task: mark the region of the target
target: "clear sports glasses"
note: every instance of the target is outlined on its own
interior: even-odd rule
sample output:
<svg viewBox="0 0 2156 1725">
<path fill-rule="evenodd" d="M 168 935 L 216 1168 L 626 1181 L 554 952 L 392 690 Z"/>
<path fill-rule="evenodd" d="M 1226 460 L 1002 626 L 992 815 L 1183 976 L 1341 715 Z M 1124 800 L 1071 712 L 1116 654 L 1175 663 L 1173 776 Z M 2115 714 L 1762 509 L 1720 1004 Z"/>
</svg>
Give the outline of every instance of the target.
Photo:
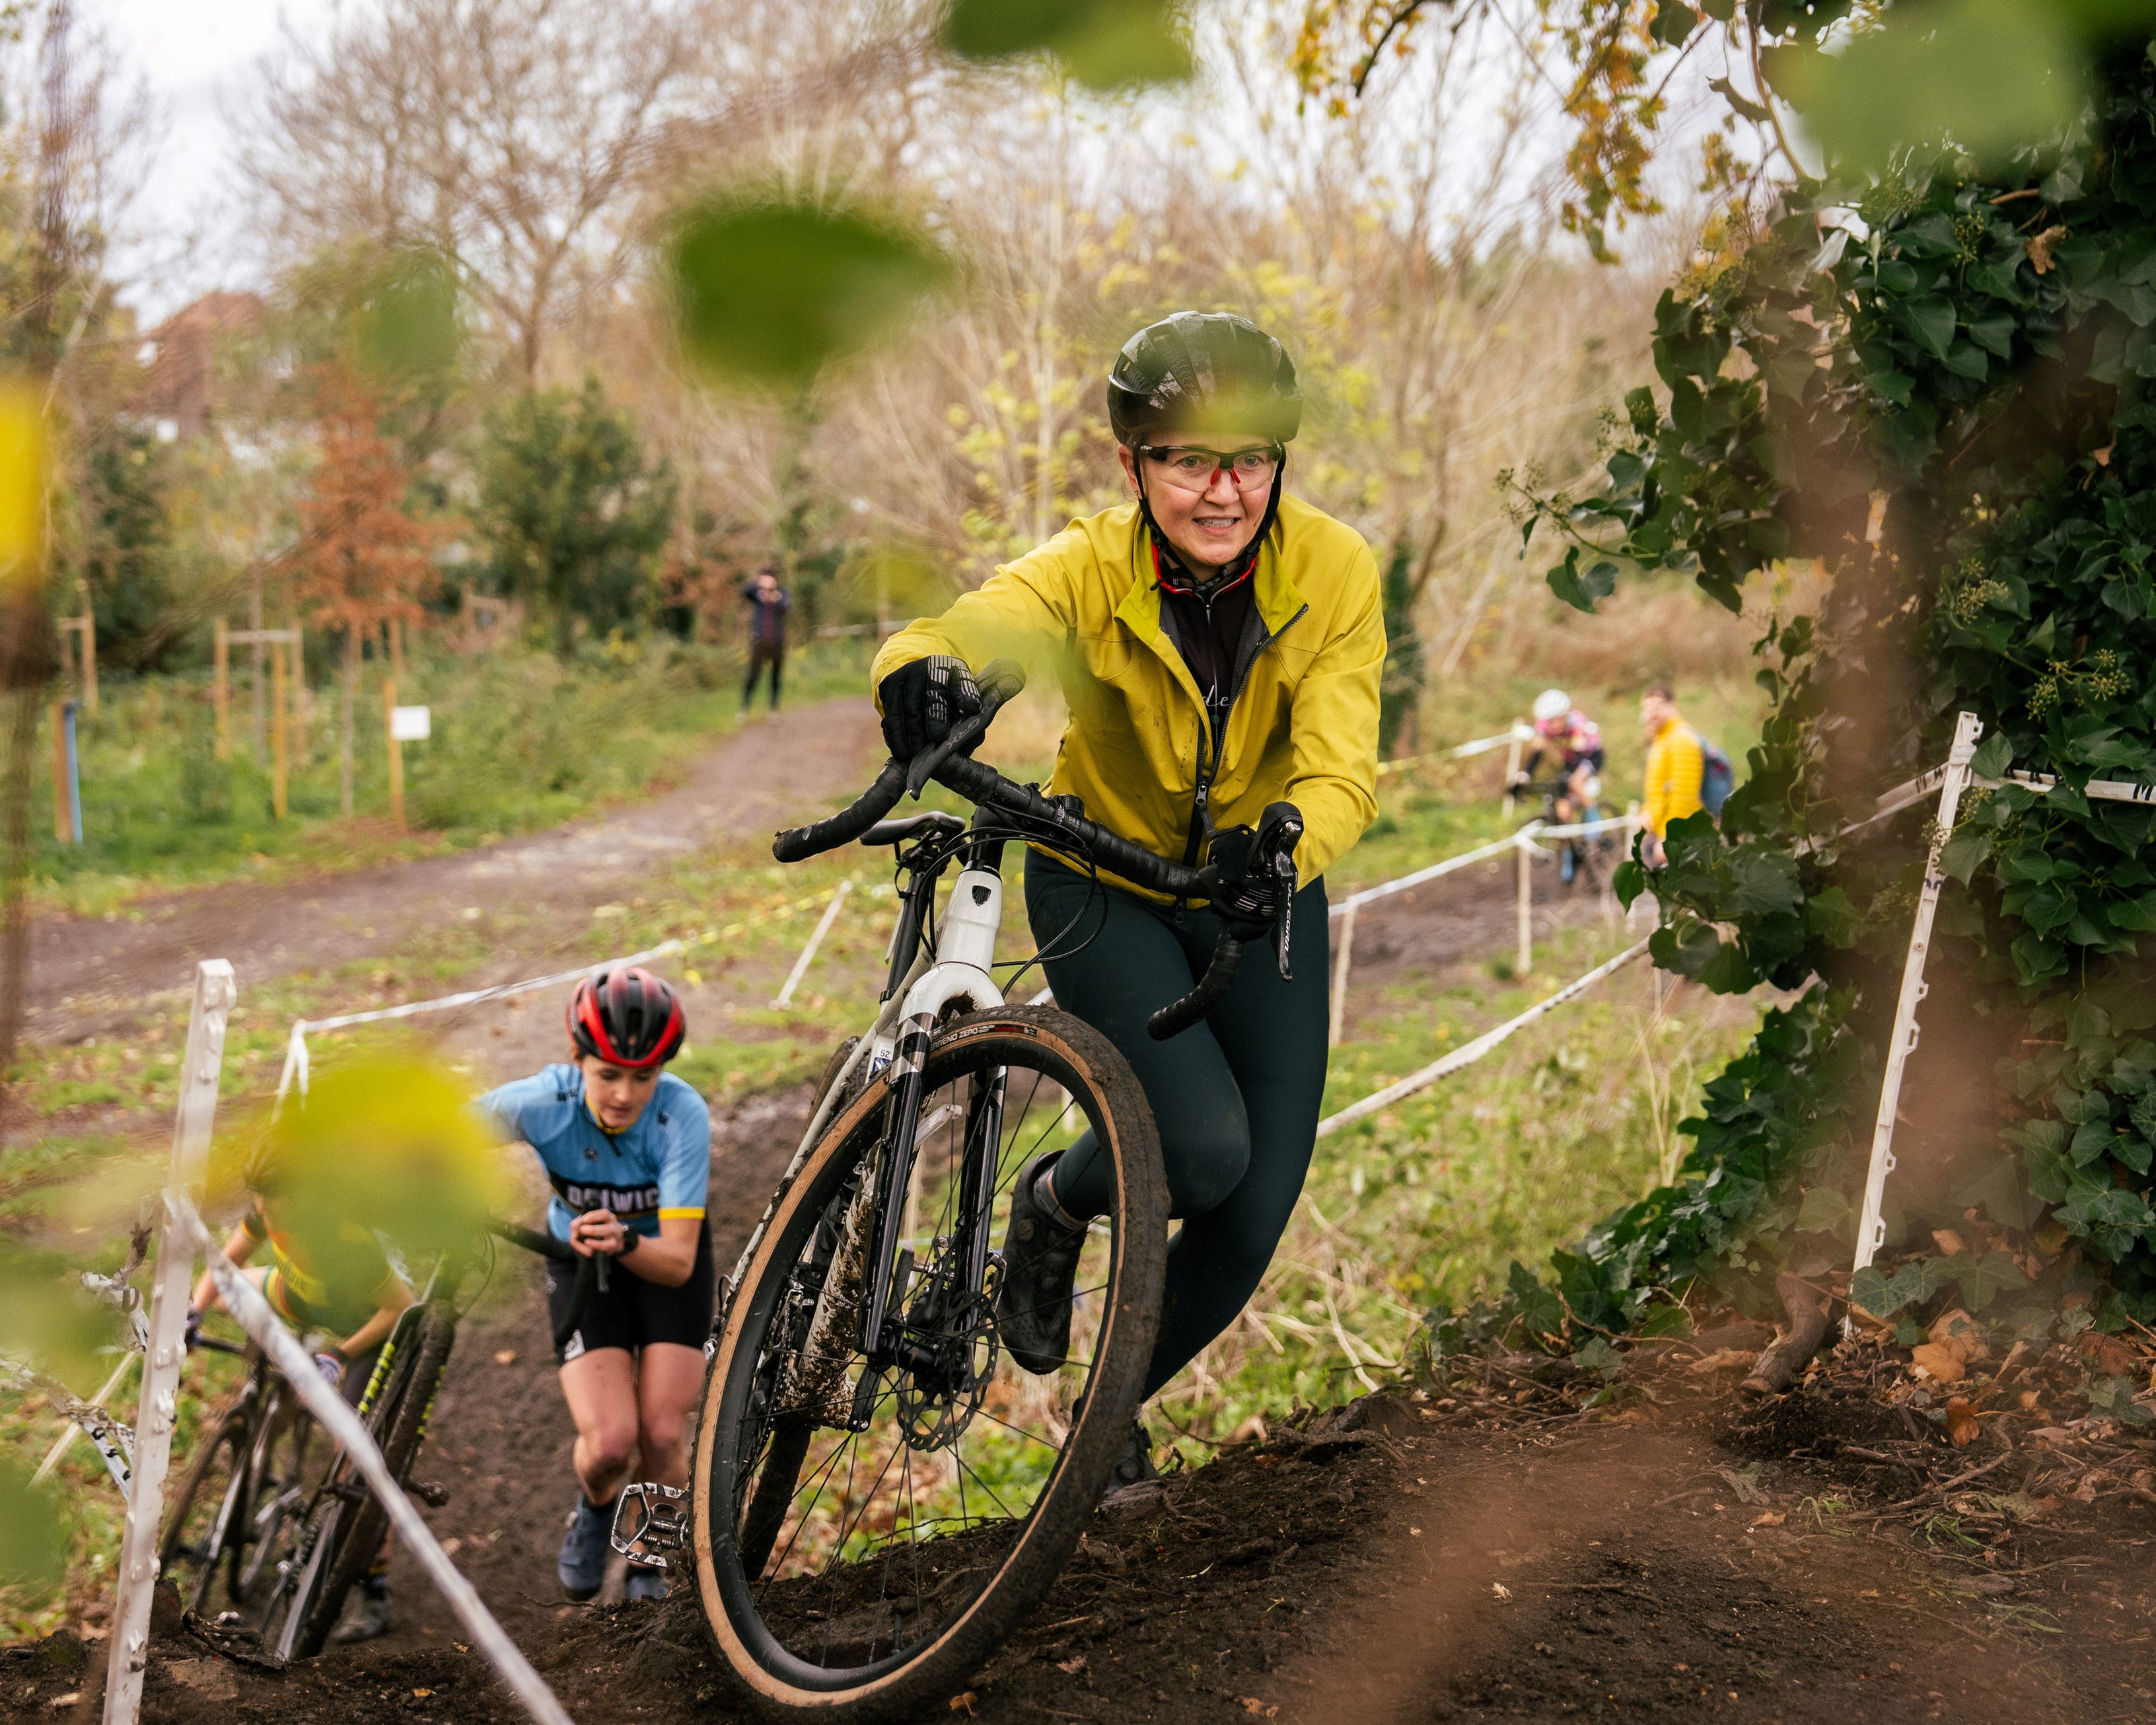
<svg viewBox="0 0 2156 1725">
<path fill-rule="evenodd" d="M 1229 452 L 1188 444 L 1168 446 L 1144 446 L 1141 452 L 1154 465 L 1168 484 L 1178 490 L 1199 495 L 1210 489 L 1218 475 L 1225 471 L 1240 490 L 1249 491 L 1270 486 L 1281 465 L 1283 453 L 1277 445 Z"/>
</svg>

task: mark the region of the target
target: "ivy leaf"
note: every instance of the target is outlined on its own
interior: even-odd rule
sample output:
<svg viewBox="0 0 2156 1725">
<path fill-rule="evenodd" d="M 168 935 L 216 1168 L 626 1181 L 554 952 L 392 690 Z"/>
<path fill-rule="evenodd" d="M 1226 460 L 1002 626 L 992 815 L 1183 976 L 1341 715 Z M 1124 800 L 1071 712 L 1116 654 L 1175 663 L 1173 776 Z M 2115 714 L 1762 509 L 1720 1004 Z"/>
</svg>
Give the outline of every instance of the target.
<svg viewBox="0 0 2156 1725">
<path fill-rule="evenodd" d="M 1943 871 L 1965 886 L 1969 882 L 1975 870 L 1990 852 L 1994 834 L 1967 829 L 1956 833 L 1942 849 L 1939 865 Z"/>
<path fill-rule="evenodd" d="M 1548 571 L 1546 578 L 1555 596 L 1579 611 L 1593 613 L 1597 601 L 1612 593 L 1619 572 L 1617 565 L 1606 558 L 1599 558 L 1584 573 L 1579 570 L 1580 547 L 1568 548 L 1564 562 Z"/>
<path fill-rule="evenodd" d="M 1952 301 L 1939 295 L 1916 297 L 1902 303 L 1897 309 L 1904 325 L 1933 357 L 1943 362 L 1951 350 L 1957 316 Z"/>
<path fill-rule="evenodd" d="M 1890 1316 L 1900 1303 L 1890 1293 L 1887 1276 L 1875 1266 L 1867 1266 L 1854 1272 L 1848 1293 L 1851 1302 L 1872 1316 L 1882 1319 Z"/>
<path fill-rule="evenodd" d="M 1793 1227 L 1799 1233 L 1820 1232 L 1845 1238 L 1852 1230 L 1852 1224 L 1856 1217 L 1856 1209 L 1847 1194 L 1833 1186 L 1820 1185 L 1807 1190 Z"/>
<path fill-rule="evenodd" d="M 1523 1265 L 1514 1259 L 1508 1271 L 1508 1288 L 1525 1325 L 1533 1333 L 1544 1336 L 1558 1336 L 1564 1328 L 1564 1309 L 1557 1293 L 1546 1286 Z"/>
<path fill-rule="evenodd" d="M 1611 880 L 1612 890 L 1626 911 L 1648 887 L 1648 875 L 1645 866 L 1637 859 L 1627 859 L 1613 870 Z"/>
<path fill-rule="evenodd" d="M 1763 979 L 1738 945 L 1720 943 L 1713 955 L 1698 970 L 1694 979 L 1714 993 L 1734 995 L 1744 993 L 1757 987 Z"/>
<path fill-rule="evenodd" d="M 2029 1280 L 2008 1251 L 1987 1252 L 1980 1256 L 1964 1252 L 1944 1261 L 1966 1307 L 1973 1312 L 1985 1310 L 2001 1291 L 2025 1286 Z"/>
<path fill-rule="evenodd" d="M 1972 758 L 1971 768 L 1976 776 L 1985 778 L 1999 778 L 2005 775 L 2011 763 L 2012 753 L 2010 742 L 2004 732 L 1995 732 L 1979 745 Z"/>
<path fill-rule="evenodd" d="M 1694 1327 L 1689 1312 L 1681 1306 L 1666 1302 L 1660 1302 L 1648 1307 L 1635 1326 L 1635 1332 L 1644 1337 L 1686 1337 L 1691 1334 Z"/>
<path fill-rule="evenodd" d="M 1865 920 L 1842 888 L 1836 886 L 1810 895 L 1804 903 L 1804 919 L 1810 932 L 1839 951 L 1854 947 L 1864 931 Z"/>
</svg>

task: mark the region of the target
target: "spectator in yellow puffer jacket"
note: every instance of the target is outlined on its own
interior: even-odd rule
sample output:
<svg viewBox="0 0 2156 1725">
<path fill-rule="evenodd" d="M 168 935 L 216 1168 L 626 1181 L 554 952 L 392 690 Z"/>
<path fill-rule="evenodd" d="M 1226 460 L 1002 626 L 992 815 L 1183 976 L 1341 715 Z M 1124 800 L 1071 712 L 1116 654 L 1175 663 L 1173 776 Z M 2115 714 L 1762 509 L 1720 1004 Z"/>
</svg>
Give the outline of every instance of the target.
<svg viewBox="0 0 2156 1725">
<path fill-rule="evenodd" d="M 1640 712 L 1648 745 L 1642 814 L 1649 832 L 1645 856 L 1650 866 L 1660 867 L 1666 861 L 1662 843 L 1670 823 L 1698 811 L 1702 806 L 1703 752 L 1698 733 L 1681 716 L 1669 683 L 1656 682 L 1643 695 Z"/>
</svg>

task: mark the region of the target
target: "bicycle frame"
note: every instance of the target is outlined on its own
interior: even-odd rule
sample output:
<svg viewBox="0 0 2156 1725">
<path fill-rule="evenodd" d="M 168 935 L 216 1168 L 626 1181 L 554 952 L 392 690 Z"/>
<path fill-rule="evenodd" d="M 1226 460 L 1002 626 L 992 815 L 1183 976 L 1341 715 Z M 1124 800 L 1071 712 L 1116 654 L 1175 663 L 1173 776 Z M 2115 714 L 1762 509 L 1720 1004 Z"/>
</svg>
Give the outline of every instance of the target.
<svg viewBox="0 0 2156 1725">
<path fill-rule="evenodd" d="M 985 1010 L 1006 1004 L 991 973 L 1004 909 L 1004 883 L 996 862 L 1000 844 L 976 842 L 987 855 L 962 865 L 939 922 L 933 952 L 922 948 L 887 990 L 878 1013 L 819 1098 L 795 1152 L 726 1282 L 705 1350 L 710 1359 L 730 1303 L 783 1198 L 824 1132 L 856 1073 L 865 1065 L 868 1081 L 890 1072 L 889 1122 L 872 1176 L 883 1193 L 902 1192 L 911 1177 L 925 1062 L 936 1025 L 952 1013 Z M 901 1205 L 880 1205 L 858 1343 L 865 1353 L 878 1354 L 886 1318 L 902 1221 Z M 985 1209 L 994 1185 L 969 1156 L 962 1175 L 962 1208 L 970 1224 L 969 1268 L 979 1273 L 986 1264 Z M 894 942 L 914 930 L 948 862 L 936 867 L 902 897 Z M 998 1096 L 993 1121 L 979 1113 L 968 1122 L 968 1142 L 981 1142 L 983 1125 L 1000 1126 Z"/>
</svg>

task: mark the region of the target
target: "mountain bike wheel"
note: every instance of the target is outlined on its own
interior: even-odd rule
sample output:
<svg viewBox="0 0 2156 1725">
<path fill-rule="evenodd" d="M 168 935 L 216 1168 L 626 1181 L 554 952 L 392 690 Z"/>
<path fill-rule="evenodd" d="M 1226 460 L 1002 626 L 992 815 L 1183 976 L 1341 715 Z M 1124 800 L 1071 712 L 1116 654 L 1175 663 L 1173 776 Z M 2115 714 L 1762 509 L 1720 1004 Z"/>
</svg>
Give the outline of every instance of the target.
<svg viewBox="0 0 2156 1725">
<path fill-rule="evenodd" d="M 233 1409 L 218 1421 L 200 1445 L 174 1498 L 159 1548 L 159 1578 L 175 1585 L 186 1610 L 210 1617 L 223 1608 L 216 1584 L 223 1573 L 226 1602 L 238 1603 L 242 1534 L 247 1522 L 247 1455 L 254 1430 L 245 1410 Z"/>
<path fill-rule="evenodd" d="M 234 1589 L 236 1602 L 249 1609 L 258 1609 L 280 1574 L 280 1565 L 293 1557 L 305 1527 L 306 1507 L 312 1494 L 323 1446 L 317 1440 L 319 1429 L 296 1396 L 279 1378 L 268 1378 L 268 1404 L 255 1432 L 248 1463 L 247 1518 L 239 1532 Z"/>
<path fill-rule="evenodd" d="M 1152 1348 L 1164 1266 L 1167 1204 L 1152 1116 L 1129 1065 L 1101 1034 L 1060 1012 L 1017 1007 L 958 1018 L 937 1035 L 925 1055 L 916 1158 L 905 1192 L 891 1311 L 900 1315 L 909 1363 L 869 1361 L 860 1352 L 864 1222 L 886 1209 L 865 1174 L 879 1168 L 894 1074 L 884 1072 L 835 1119 L 778 1204 L 726 1312 L 706 1386 L 693 1479 L 692 1539 L 703 1609 L 716 1645 L 759 1712 L 861 1721 L 941 1703 L 1045 1591 L 1074 1548 L 1125 1444 Z M 1077 1272 L 1071 1349 L 1060 1371 L 1035 1378 L 1009 1360 L 997 1334 L 994 1301 L 1013 1180 L 1040 1151 L 1066 1147 L 1090 1128 L 1112 1172 L 1116 1207 L 1090 1228 Z"/>
<path fill-rule="evenodd" d="M 377 1436 L 392 1475 L 400 1486 L 407 1481 L 424 1437 L 437 1388 L 454 1343 L 457 1315 L 446 1301 L 434 1300 L 428 1304 L 406 1359 L 393 1363 L 395 1384 L 370 1414 L 368 1427 Z M 295 1643 L 295 1657 L 311 1658 L 320 1653 L 340 1618 L 346 1594 L 367 1576 L 388 1527 L 388 1513 L 371 1491 L 355 1508 L 346 1506 L 342 1536 Z"/>
</svg>

